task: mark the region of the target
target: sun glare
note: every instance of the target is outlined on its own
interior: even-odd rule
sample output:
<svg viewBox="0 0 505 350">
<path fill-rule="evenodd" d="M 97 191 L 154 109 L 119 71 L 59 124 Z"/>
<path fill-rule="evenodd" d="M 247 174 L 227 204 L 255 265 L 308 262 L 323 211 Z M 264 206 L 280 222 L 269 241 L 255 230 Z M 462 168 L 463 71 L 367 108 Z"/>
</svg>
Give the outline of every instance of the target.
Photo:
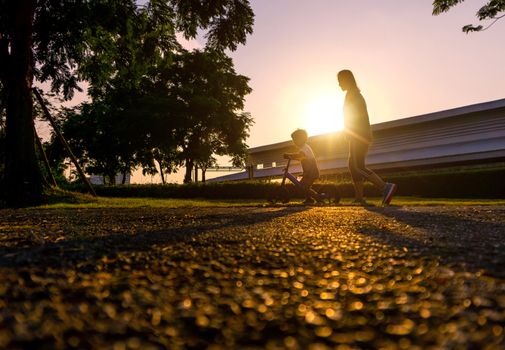
<svg viewBox="0 0 505 350">
<path fill-rule="evenodd" d="M 306 105 L 304 120 L 305 127 L 310 136 L 342 130 L 343 128 L 343 123 L 342 108 L 343 102 L 337 94 L 330 94 L 326 95 L 321 95 L 309 101 Z"/>
</svg>

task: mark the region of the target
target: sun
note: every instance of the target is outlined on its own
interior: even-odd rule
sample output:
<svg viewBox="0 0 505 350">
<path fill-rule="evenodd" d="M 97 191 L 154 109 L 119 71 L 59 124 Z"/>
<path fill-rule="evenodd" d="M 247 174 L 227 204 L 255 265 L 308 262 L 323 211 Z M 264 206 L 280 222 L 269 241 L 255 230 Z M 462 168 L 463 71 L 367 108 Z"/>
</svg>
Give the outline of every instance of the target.
<svg viewBox="0 0 505 350">
<path fill-rule="evenodd" d="M 342 130 L 344 126 L 343 123 L 342 109 L 343 103 L 342 99 L 336 94 L 330 94 L 323 94 L 315 97 L 307 102 L 304 117 L 304 122 L 305 128 L 310 136 Z"/>
</svg>

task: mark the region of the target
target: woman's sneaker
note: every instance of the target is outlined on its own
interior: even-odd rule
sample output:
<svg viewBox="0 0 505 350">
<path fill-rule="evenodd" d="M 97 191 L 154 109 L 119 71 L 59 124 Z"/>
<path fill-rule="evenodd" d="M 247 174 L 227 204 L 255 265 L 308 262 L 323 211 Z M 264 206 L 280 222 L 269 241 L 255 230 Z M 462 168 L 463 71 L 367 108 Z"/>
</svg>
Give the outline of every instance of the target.
<svg viewBox="0 0 505 350">
<path fill-rule="evenodd" d="M 382 205 L 385 206 L 390 204 L 392 198 L 396 191 L 398 186 L 396 184 L 390 183 L 386 183 L 386 185 L 384 189 L 383 199 L 382 201 Z"/>
</svg>

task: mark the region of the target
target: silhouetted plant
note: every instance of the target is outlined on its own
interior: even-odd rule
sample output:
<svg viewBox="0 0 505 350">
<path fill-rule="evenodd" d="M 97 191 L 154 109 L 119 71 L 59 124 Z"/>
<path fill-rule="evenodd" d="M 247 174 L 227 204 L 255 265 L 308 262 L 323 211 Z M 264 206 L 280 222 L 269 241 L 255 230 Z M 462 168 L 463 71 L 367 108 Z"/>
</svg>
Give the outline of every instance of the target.
<svg viewBox="0 0 505 350">
<path fill-rule="evenodd" d="M 482 31 L 487 29 L 490 27 L 500 19 L 505 17 L 505 0 L 490 0 L 477 11 L 476 15 L 480 21 L 490 20 L 491 21 L 487 26 L 477 25 L 466 25 L 462 27 L 462 31 L 466 33 L 477 31 Z M 465 0 L 434 0 L 433 5 L 433 14 L 436 15 L 446 12 L 456 5 L 464 1 Z"/>
</svg>

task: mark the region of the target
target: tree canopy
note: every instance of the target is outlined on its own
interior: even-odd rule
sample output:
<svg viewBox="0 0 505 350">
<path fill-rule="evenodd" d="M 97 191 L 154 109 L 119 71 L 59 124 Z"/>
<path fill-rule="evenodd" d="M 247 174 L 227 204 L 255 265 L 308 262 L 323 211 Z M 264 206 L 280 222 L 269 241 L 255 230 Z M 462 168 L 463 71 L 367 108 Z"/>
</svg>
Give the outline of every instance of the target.
<svg viewBox="0 0 505 350">
<path fill-rule="evenodd" d="M 90 103 L 84 103 L 77 110 L 67 114 L 63 126 L 65 135 L 85 164 L 89 172 L 106 175 L 111 180 L 118 172 L 129 172 L 136 167 L 142 167 L 145 173 L 157 173 L 156 162 L 164 180 L 164 172 L 172 172 L 182 165 L 186 166 L 185 182 L 191 181 L 191 172 L 196 164 L 201 170 L 213 164 L 213 155 L 231 155 L 235 164 L 243 164 L 247 148 L 245 143 L 252 120 L 249 114 L 243 112 L 244 98 L 251 90 L 246 77 L 236 74 L 232 60 L 220 51 L 211 50 L 201 51 L 197 50 L 193 52 L 182 51 L 173 57 L 171 65 L 161 64 L 138 89 L 122 90 L 118 95 L 114 90 L 100 98 L 95 99 Z"/>
<path fill-rule="evenodd" d="M 180 155 L 186 166 L 185 182 L 189 182 L 193 166 L 198 165 L 202 170 L 214 163 L 212 155 L 231 155 L 235 165 L 243 165 L 247 146 L 245 143 L 252 120 L 249 114 L 241 112 L 244 107 L 244 97 L 252 91 L 248 85 L 249 79 L 235 73 L 232 60 L 219 51 L 202 52 L 196 51 L 192 53 L 185 53 L 177 58 L 171 68 L 170 76 L 173 78 L 169 84 L 169 94 L 178 104 L 177 111 L 184 127 L 176 131 L 177 145 L 181 151 Z"/>
<path fill-rule="evenodd" d="M 462 27 L 462 30 L 466 33 L 485 30 L 492 26 L 495 22 L 504 17 L 505 17 L 505 0 L 489 0 L 477 11 L 476 15 L 480 22 L 481 21 L 490 20 L 491 22 L 485 27 L 482 25 L 473 25 L 469 24 Z M 436 15 L 446 12 L 455 6 L 464 1 L 465 0 L 433 0 L 433 14 Z"/>
</svg>

